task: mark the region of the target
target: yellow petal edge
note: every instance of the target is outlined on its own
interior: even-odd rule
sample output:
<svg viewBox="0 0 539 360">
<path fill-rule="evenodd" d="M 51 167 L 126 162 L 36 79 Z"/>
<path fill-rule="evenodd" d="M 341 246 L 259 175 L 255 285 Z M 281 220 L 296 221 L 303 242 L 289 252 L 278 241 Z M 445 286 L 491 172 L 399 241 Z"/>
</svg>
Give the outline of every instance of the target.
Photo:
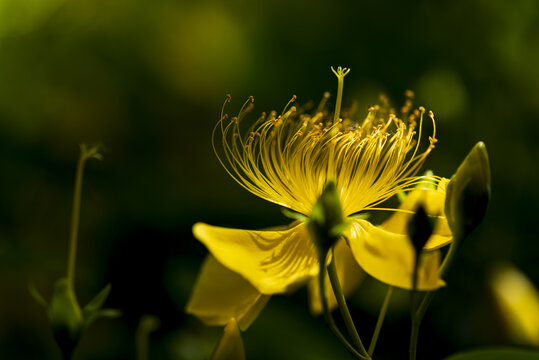
<svg viewBox="0 0 539 360">
<path fill-rule="evenodd" d="M 202 223 L 198 223 L 193 226 L 194 236 L 206 246 L 211 253 L 222 265 L 239 274 L 253 285 L 261 294 L 272 294 L 281 293 L 305 281 L 312 276 L 316 276 L 318 272 L 318 262 L 315 248 L 309 238 L 308 232 L 304 223 L 293 226 L 288 229 L 276 231 L 272 230 L 264 231 L 233 229 L 213 226 Z"/>
</svg>

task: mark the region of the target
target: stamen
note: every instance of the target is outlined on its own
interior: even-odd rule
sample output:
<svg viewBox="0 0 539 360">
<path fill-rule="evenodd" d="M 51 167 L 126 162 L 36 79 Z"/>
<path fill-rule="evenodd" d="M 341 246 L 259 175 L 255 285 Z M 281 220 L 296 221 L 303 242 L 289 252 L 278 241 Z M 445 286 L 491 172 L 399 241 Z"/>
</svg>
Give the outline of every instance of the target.
<svg viewBox="0 0 539 360">
<path fill-rule="evenodd" d="M 321 113 L 325 107 L 326 104 L 328 99 L 330 98 L 330 94 L 327 90 L 326 92 L 324 92 L 323 96 L 317 108 L 316 113 Z"/>
</svg>

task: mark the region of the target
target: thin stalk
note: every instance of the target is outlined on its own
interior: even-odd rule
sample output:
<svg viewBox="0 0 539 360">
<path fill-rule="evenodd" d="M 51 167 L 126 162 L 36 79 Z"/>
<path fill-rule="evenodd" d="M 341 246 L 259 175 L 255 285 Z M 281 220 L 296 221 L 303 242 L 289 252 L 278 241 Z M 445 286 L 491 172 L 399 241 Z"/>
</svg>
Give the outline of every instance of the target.
<svg viewBox="0 0 539 360">
<path fill-rule="evenodd" d="M 414 360 L 416 359 L 417 349 L 418 335 L 420 323 L 421 322 L 413 318 L 412 321 L 411 335 L 409 353 L 409 358 L 410 360 Z"/>
<path fill-rule="evenodd" d="M 73 289 L 74 283 L 77 248 L 79 223 L 82 187 L 85 163 L 88 159 L 93 158 L 100 160 L 104 159 L 98 151 L 98 147 L 96 146 L 89 148 L 84 144 L 81 144 L 81 153 L 78 160 L 77 167 L 74 192 L 72 212 L 70 235 L 68 255 L 67 274 L 68 286 Z"/>
<path fill-rule="evenodd" d="M 379 335 L 390 301 L 393 291 L 393 287 L 389 286 L 380 311 L 377 321 L 372 339 L 368 351 L 368 355 L 372 356 L 378 339 Z"/>
<path fill-rule="evenodd" d="M 417 347 L 419 328 L 426 312 L 433 298 L 435 293 L 433 290 L 425 294 L 418 307 L 412 306 L 412 323 L 410 345 L 410 360 L 416 360 Z M 454 258 L 456 251 L 457 245 L 463 238 L 458 234 L 454 234 L 453 241 L 440 267 L 440 277 L 444 278 Z M 415 296 L 415 288 L 412 294 L 413 299 Z M 412 302 L 415 306 L 415 303 L 412 299 Z"/>
<path fill-rule="evenodd" d="M 343 335 L 338 328 L 335 323 L 329 309 L 326 291 L 325 290 L 325 278 L 326 270 L 324 265 L 324 261 L 320 260 L 319 281 L 319 289 L 322 306 L 325 319 L 329 327 L 332 331 L 337 337 L 345 346 L 348 351 L 357 358 L 364 360 L 369 360 L 357 351 L 348 341 Z"/>
<path fill-rule="evenodd" d="M 79 226 L 82 186 L 84 170 L 84 166 L 87 158 L 83 150 L 78 159 L 73 202 L 71 224 L 68 259 L 67 272 L 68 286 L 73 288 L 74 282 L 77 247 L 78 230 Z"/>
<path fill-rule="evenodd" d="M 350 336 L 352 340 L 352 342 L 362 355 L 370 360 L 370 357 L 367 352 L 360 338 L 350 314 L 349 310 L 347 306 L 340 282 L 338 278 L 335 262 L 335 258 L 334 253 L 332 248 L 332 254 L 331 261 L 328 267 L 328 272 L 331 284 L 338 304 L 347 329 Z"/>
</svg>

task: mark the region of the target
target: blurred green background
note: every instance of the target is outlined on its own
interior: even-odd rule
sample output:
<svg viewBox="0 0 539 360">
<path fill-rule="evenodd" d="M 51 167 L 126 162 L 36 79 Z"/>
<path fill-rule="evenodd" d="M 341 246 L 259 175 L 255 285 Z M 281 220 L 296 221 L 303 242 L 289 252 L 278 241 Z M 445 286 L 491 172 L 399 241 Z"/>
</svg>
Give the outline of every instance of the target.
<svg viewBox="0 0 539 360">
<path fill-rule="evenodd" d="M 471 147 L 480 139 L 486 143 L 491 158 L 493 196 L 484 222 L 463 245 L 447 284 L 430 308 L 420 334 L 419 359 L 437 359 L 459 350 L 486 345 L 513 343 L 494 304 L 488 285 L 488 270 L 501 260 L 515 264 L 537 285 L 539 281 L 537 160 L 539 155 L 539 2 L 532 0 L 500 1 L 292 1 L 80 0 L 0 0 L 0 359 L 58 359 L 45 313 L 28 295 L 27 286 L 30 281 L 48 298 L 54 281 L 65 273 L 74 174 L 80 141 L 104 143 L 106 160 L 88 162 L 83 193 L 76 286 L 79 301 L 84 304 L 107 283 L 113 283 L 108 305 L 125 311 L 121 319 L 99 321 L 87 331 L 77 351 L 76 359 L 132 359 L 135 355 L 135 330 L 142 314 L 152 314 L 159 318 L 162 326 L 150 337 L 151 359 L 207 359 L 221 329 L 207 327 L 182 312 L 206 249 L 191 236 L 191 225 L 198 220 L 218 225 L 253 229 L 287 223 L 277 207 L 254 197 L 229 178 L 213 155 L 209 139 L 226 93 L 232 93 L 231 109 L 238 110 L 248 95 L 255 95 L 255 113 L 282 108 L 294 93 L 300 102 L 317 101 L 325 91 L 335 92 L 336 82 L 329 66 L 345 66 L 353 69 L 345 83 L 345 105 L 357 101 L 362 106 L 372 105 L 383 91 L 397 104 L 402 103 L 404 89 L 414 89 L 417 103 L 435 111 L 439 141 L 426 166 L 449 178 Z M 350 358 L 321 320 L 309 315 L 305 289 L 290 295 L 273 298 L 258 320 L 243 334 L 249 359 L 311 359 Z M 376 350 L 379 359 L 405 358 L 407 351 L 409 324 L 406 293 L 397 293 Z M 373 279 L 350 302 L 362 333 L 369 339 L 384 289 Z"/>
</svg>

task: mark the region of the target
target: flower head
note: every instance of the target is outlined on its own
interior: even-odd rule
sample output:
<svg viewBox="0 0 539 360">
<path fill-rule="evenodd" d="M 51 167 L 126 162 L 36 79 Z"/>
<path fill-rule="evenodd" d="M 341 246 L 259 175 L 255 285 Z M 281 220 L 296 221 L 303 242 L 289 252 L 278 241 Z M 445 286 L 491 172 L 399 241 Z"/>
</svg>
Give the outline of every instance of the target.
<svg viewBox="0 0 539 360">
<path fill-rule="evenodd" d="M 391 217 L 386 224 L 387 228 L 375 226 L 365 220 L 357 219 L 353 215 L 363 211 L 384 210 L 382 203 L 398 193 L 415 190 L 412 194 L 425 192 L 432 201 L 426 208 L 428 214 L 446 222 L 442 211 L 445 198 L 445 186 L 437 186 L 441 178 L 415 176 L 436 142 L 436 127 L 432 112 L 427 113 L 432 125 L 432 133 L 425 146 L 422 137 L 425 108 L 411 109 L 412 92 L 407 92 L 408 99 L 398 115 L 387 103 L 369 108 L 366 116 L 357 120 L 353 111 L 341 112 L 344 77 L 349 73 L 349 68 L 333 70 L 339 81 L 334 113 L 328 112 L 324 106 L 330 96 L 326 93 L 317 109 L 309 113 L 306 108 L 293 106 L 295 95 L 280 113 L 263 114 L 244 131 L 244 118 L 252 110 L 254 98 L 247 100 L 236 117 L 230 117 L 224 112 L 230 96 L 226 100 L 212 135 L 213 148 L 221 164 L 238 183 L 253 194 L 298 213 L 298 218 L 305 220 L 312 216 L 314 207 L 329 183 L 338 197 L 347 228 L 338 230 L 344 236 L 334 241 L 336 265 L 341 279 L 350 278 L 342 282 L 345 292 L 351 291 L 357 283 L 358 265 L 368 274 L 390 285 L 411 289 L 415 252 L 402 225 L 403 217 Z M 232 305 L 234 294 L 230 293 L 224 303 L 218 300 L 207 271 L 202 272 L 186 309 L 211 324 L 226 324 L 226 319 L 215 314 L 228 314 L 239 318 L 259 311 L 267 299 L 256 294 L 270 295 L 284 292 L 316 277 L 320 270 L 317 248 L 308 230 L 307 221 L 298 220 L 286 227 L 262 231 L 223 228 L 200 223 L 194 224 L 193 233 L 208 249 L 216 260 L 229 271 L 240 275 L 245 283 L 234 281 L 235 286 L 241 284 L 253 295 L 248 307 L 240 311 Z M 438 251 L 430 251 L 422 257 L 418 270 L 417 289 L 432 290 L 444 285 L 438 274 L 440 255 Z M 435 231 L 423 249 L 434 250 L 448 243 L 452 239 Z M 414 213 L 417 195 L 408 200 L 410 208 L 388 209 L 405 214 Z M 417 189 L 425 182 L 434 183 L 433 188 Z M 222 284 L 230 276 L 220 270 Z M 446 223 L 438 228 L 447 229 Z M 313 309 L 320 308 L 315 304 L 311 304 Z M 202 299 L 217 299 L 209 302 Z"/>
</svg>

